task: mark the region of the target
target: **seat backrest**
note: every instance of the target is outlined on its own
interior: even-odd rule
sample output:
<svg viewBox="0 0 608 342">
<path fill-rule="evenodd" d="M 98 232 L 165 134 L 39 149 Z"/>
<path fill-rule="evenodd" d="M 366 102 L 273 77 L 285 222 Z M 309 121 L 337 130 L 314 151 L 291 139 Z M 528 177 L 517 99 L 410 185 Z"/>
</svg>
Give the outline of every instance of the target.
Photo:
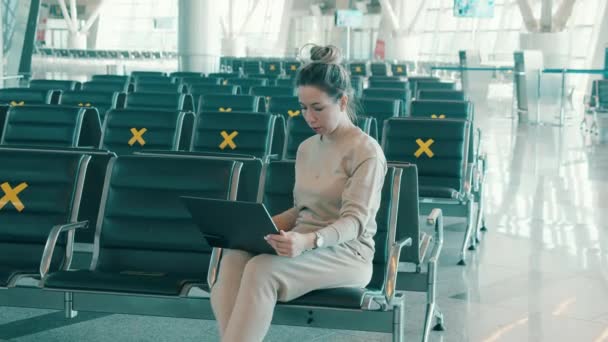
<svg viewBox="0 0 608 342">
<path fill-rule="evenodd" d="M 192 220 L 180 197 L 188 196 L 235 200 L 241 163 L 229 160 L 219 160 L 173 156 L 154 156 L 138 155 L 119 157 L 110 161 L 104 187 L 100 217 L 97 223 L 95 244 L 91 268 L 102 271 L 121 272 L 135 271 L 168 273 L 192 276 L 194 280 L 202 278 L 209 264 L 211 249 Z"/>
<path fill-rule="evenodd" d="M 198 108 L 200 104 L 201 98 L 202 95 L 211 94 L 221 94 L 236 95 L 240 93 L 240 86 L 234 85 L 222 86 L 224 85 L 194 85 L 196 86 L 191 86 L 190 91 L 195 102 Z"/>
<path fill-rule="evenodd" d="M 266 61 L 262 63 L 262 67 L 264 71 L 265 74 L 272 75 L 280 75 L 282 71 L 282 63 L 279 61 Z"/>
<path fill-rule="evenodd" d="M 266 86 L 252 86 L 250 89 L 250 93 L 251 95 L 267 97 L 282 96 L 294 96 L 295 90 L 293 87 L 288 87 Z"/>
<path fill-rule="evenodd" d="M 393 89 L 398 89 L 404 91 L 409 91 L 409 84 L 408 82 L 400 81 L 395 81 L 375 80 L 370 80 L 369 83 L 369 87 L 367 88 L 374 89 L 372 88 Z"/>
<path fill-rule="evenodd" d="M 200 78 L 204 77 L 204 73 L 200 72 L 199 72 L 198 72 L 178 71 L 180 72 L 173 72 L 169 74 L 169 77 L 173 79 L 193 78 Z"/>
<path fill-rule="evenodd" d="M 367 63 L 363 62 L 351 62 L 353 63 L 349 63 L 348 68 L 349 71 L 352 76 L 363 76 L 363 77 L 367 76 L 368 72 Z"/>
<path fill-rule="evenodd" d="M 447 82 L 425 81 L 418 81 L 417 84 L 417 91 L 424 90 L 440 90 L 438 89 L 445 90 L 455 90 L 455 84 L 452 82 Z"/>
<path fill-rule="evenodd" d="M 407 76 L 408 72 L 407 71 L 407 65 L 403 63 L 395 63 L 391 64 L 391 70 L 393 75 L 396 76 Z"/>
<path fill-rule="evenodd" d="M 382 88 L 368 88 L 363 90 L 363 98 L 389 99 L 394 100 L 399 100 L 399 109 L 400 115 L 405 116 L 406 112 L 406 105 L 408 102 L 409 92 L 405 90 L 400 89 Z"/>
<path fill-rule="evenodd" d="M 272 96 L 268 103 L 267 111 L 271 113 L 276 114 L 283 116 L 287 120 L 293 116 L 301 116 L 301 106 L 299 100 L 297 96 Z"/>
<path fill-rule="evenodd" d="M 247 155 L 263 158 L 271 154 L 272 140 L 275 128 L 276 116 L 262 113 L 252 113 L 248 114 L 242 113 L 221 112 L 219 113 L 209 113 L 199 114 L 196 119 L 191 148 L 190 151 L 197 152 L 208 152 Z"/>
<path fill-rule="evenodd" d="M 389 248 L 394 240 L 394 232 L 390 232 L 390 222 L 396 222 L 396 209 L 399 204 L 400 170 L 392 167 L 388 169 L 383 186 L 380 206 L 376 216 L 377 231 L 374 237 L 375 245 L 375 252 L 373 262 L 373 273 L 371 281 L 367 288 L 382 290 L 384 282 L 386 266 L 388 259 Z M 276 215 L 294 206 L 293 192 L 295 181 L 295 161 L 273 161 L 266 166 L 263 173 L 264 184 L 261 199 L 271 215 Z M 395 229 L 394 224 L 392 229 Z"/>
<path fill-rule="evenodd" d="M 365 98 L 361 100 L 361 111 L 360 115 L 372 117 L 377 120 L 378 128 L 378 137 L 382 136 L 383 123 L 387 118 L 394 117 L 398 117 L 400 114 L 400 108 L 401 102 L 397 99 L 379 99 Z"/>
<path fill-rule="evenodd" d="M 377 140 L 378 139 L 377 122 L 375 118 L 374 117 L 358 115 L 357 118 L 356 125 L 365 133 L 369 135 L 373 138 Z"/>
<path fill-rule="evenodd" d="M 32 89 L 50 90 L 55 89 L 66 91 L 80 90 L 82 86 L 80 82 L 76 81 L 66 80 L 54 80 L 38 79 L 34 79 L 29 81 L 29 88 Z"/>
<path fill-rule="evenodd" d="M 0 105 L 0 137 L 1 139 L 1 135 L 4 130 L 5 120 L 6 122 L 6 117 L 8 110 L 11 107 L 7 105 Z"/>
<path fill-rule="evenodd" d="M 93 108 L 66 106 L 34 105 L 28 106 L 14 106 L 8 110 L 3 133 L 0 141 L 1 145 L 17 145 L 67 147 L 75 147 L 84 146 L 91 147 L 98 146 L 101 134 L 101 125 L 97 109 Z"/>
<path fill-rule="evenodd" d="M 370 67 L 372 76 L 373 75 L 380 76 L 386 76 L 388 73 L 387 63 L 382 63 L 374 62 L 375 63 L 371 63 Z"/>
<path fill-rule="evenodd" d="M 261 71 L 261 61 L 257 60 L 250 60 L 246 61 L 243 61 L 243 66 L 242 64 L 243 69 L 243 73 L 247 75 L 250 74 L 259 74 Z"/>
<path fill-rule="evenodd" d="M 184 134 L 183 129 L 184 122 L 189 115 L 193 120 L 193 112 L 187 112 L 163 110 L 143 109 L 121 109 L 109 111 L 104 124 L 102 141 L 99 147 L 105 149 L 112 151 L 119 155 L 127 155 L 135 152 L 149 150 L 177 150 L 182 134 Z"/>
<path fill-rule="evenodd" d="M 203 77 L 205 78 L 197 77 L 186 77 L 181 80 L 181 82 L 188 85 L 189 86 L 210 85 L 221 85 L 222 81 L 222 79 L 221 78 L 211 77 Z"/>
<path fill-rule="evenodd" d="M 277 78 L 275 81 L 275 85 L 278 87 L 288 87 L 295 88 L 295 80 L 292 78 Z"/>
<path fill-rule="evenodd" d="M 188 89 L 186 85 L 179 83 L 178 84 L 172 83 L 138 83 L 135 88 L 137 92 L 143 92 L 166 93 L 187 93 Z"/>
<path fill-rule="evenodd" d="M 139 77 L 162 77 L 166 76 L 166 73 L 161 71 L 133 71 L 131 72 L 131 76 L 134 80 L 135 79 Z"/>
<path fill-rule="evenodd" d="M 94 80 L 87 82 L 83 83 L 82 90 L 86 91 L 101 92 L 129 92 L 130 85 L 128 82 L 120 80 L 112 81 L 114 80 Z"/>
<path fill-rule="evenodd" d="M 173 110 L 190 112 L 194 110 L 194 106 L 192 97 L 190 94 L 168 93 L 151 93 L 135 92 L 129 94 L 125 102 L 125 108 L 132 109 L 152 108 L 166 110 Z"/>
<path fill-rule="evenodd" d="M 101 74 L 97 75 L 93 75 L 91 79 L 93 81 L 120 81 L 124 83 L 126 83 L 130 82 L 130 78 L 129 76 L 117 75 L 106 75 Z"/>
<path fill-rule="evenodd" d="M 419 117 L 443 119 L 461 119 L 470 120 L 472 117 L 472 111 L 473 109 L 471 101 L 441 100 L 415 100 L 411 102 L 411 115 L 414 117 Z"/>
<path fill-rule="evenodd" d="M 364 78 L 361 76 L 352 75 L 350 79 L 351 81 L 351 86 L 356 96 L 361 96 L 363 91 L 364 85 Z"/>
<path fill-rule="evenodd" d="M 595 87 L 597 90 L 597 94 L 599 102 L 598 105 L 601 108 L 608 108 L 608 80 L 596 80 L 595 83 Z"/>
<path fill-rule="evenodd" d="M 440 120 L 432 120 L 425 118 L 391 118 L 384 121 L 384 126 L 382 142 L 382 147 L 388 162 L 409 163 L 417 165 L 419 177 L 419 185 L 424 186 L 441 187 L 453 189 L 459 192 L 463 191 L 466 170 L 468 161 L 469 127 L 469 121 L 448 119 Z"/>
<path fill-rule="evenodd" d="M 24 270 L 32 270 L 37 274 L 47 238 L 53 226 L 77 221 L 79 204 L 88 163 L 90 158 L 82 154 L 66 154 L 43 151 L 31 151 L 24 149 L 0 150 L 0 162 L 1 196 L 8 201 L 3 200 L 0 209 L 0 265 L 20 268 Z M 66 238 L 62 236 L 54 253 L 51 266 L 54 270 L 66 262 Z"/>
<path fill-rule="evenodd" d="M 59 104 L 64 105 L 87 107 L 96 107 L 100 116 L 100 120 L 103 124 L 107 110 L 118 109 L 118 103 L 124 104 L 126 93 L 112 92 L 84 91 L 64 91 L 61 96 Z"/>
<path fill-rule="evenodd" d="M 205 94 L 200 97 L 198 111 L 225 111 L 229 112 L 234 111 L 246 111 L 257 112 L 259 107 L 260 97 L 249 95 L 235 95 L 213 94 Z"/>
<path fill-rule="evenodd" d="M 227 80 L 227 85 L 238 85 L 241 87 L 243 95 L 244 94 L 249 94 L 250 92 L 250 88 L 253 86 L 267 86 L 268 84 L 268 79 L 262 78 L 233 78 Z"/>
<path fill-rule="evenodd" d="M 172 84 L 172 78 L 171 78 L 167 76 L 136 76 L 138 77 L 134 77 L 134 82 L 136 86 L 136 87 L 140 85 L 147 84 Z"/>
<path fill-rule="evenodd" d="M 292 77 L 296 74 L 298 70 L 302 65 L 302 63 L 298 61 L 288 61 L 284 62 L 284 69 L 286 74 Z"/>
<path fill-rule="evenodd" d="M 312 136 L 316 134 L 308 125 L 304 119 L 300 114 L 299 116 L 292 117 L 287 120 L 286 128 L 285 147 L 283 150 L 283 154 L 282 159 L 289 160 L 295 160 L 297 155 L 297 151 L 299 146 L 303 141 Z"/>
<path fill-rule="evenodd" d="M 4 103 L 12 105 L 46 104 L 57 104 L 61 91 L 55 90 L 20 88 L 5 88 L 0 90 L 0 103 Z"/>
<path fill-rule="evenodd" d="M 400 240 L 404 238 L 411 237 L 413 242 L 412 245 L 402 249 L 399 261 L 417 264 L 421 264 L 420 247 L 419 240 L 420 242 L 419 205 L 418 172 L 416 165 L 407 163 L 390 163 L 388 167 L 397 167 L 402 169 L 401 187 L 399 193 L 399 200 L 397 220 L 396 240 Z"/>
<path fill-rule="evenodd" d="M 441 90 L 427 89 L 425 90 L 419 90 L 416 98 L 419 100 L 448 100 L 463 101 L 468 100 L 463 91 L 457 90 Z"/>
</svg>

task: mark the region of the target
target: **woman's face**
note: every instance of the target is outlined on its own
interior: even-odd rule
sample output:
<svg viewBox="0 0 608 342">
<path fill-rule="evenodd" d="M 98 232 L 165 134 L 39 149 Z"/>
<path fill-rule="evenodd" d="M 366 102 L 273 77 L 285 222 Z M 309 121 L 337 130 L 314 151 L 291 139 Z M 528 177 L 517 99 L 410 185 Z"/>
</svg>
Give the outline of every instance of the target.
<svg viewBox="0 0 608 342">
<path fill-rule="evenodd" d="M 345 112 L 348 97 L 344 96 L 337 101 L 329 96 L 327 93 L 314 86 L 298 86 L 298 95 L 302 113 L 308 125 L 318 134 L 324 135 L 333 132 L 346 117 Z"/>
</svg>

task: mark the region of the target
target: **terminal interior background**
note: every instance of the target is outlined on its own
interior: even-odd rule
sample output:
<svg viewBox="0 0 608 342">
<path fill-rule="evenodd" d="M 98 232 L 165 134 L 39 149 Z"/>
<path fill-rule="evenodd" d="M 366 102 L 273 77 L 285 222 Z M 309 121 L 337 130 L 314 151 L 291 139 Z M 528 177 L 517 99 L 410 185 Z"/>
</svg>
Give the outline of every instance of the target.
<svg viewBox="0 0 608 342">
<path fill-rule="evenodd" d="M 464 221 L 452 218 L 445 219 L 445 242 L 439 263 L 436 297 L 444 316 L 444 331 L 431 331 L 430 341 L 608 341 L 608 202 L 608 118 L 590 107 L 594 81 L 608 77 L 608 1 L 602 0 L 490 0 L 478 2 L 494 4 L 490 16 L 456 16 L 454 0 L 82 0 L 2 0 L 0 16 L 3 30 L 2 88 L 22 86 L 30 79 L 89 80 L 95 74 L 129 75 L 133 71 L 196 71 L 205 73 L 233 71 L 219 57 L 298 59 L 301 47 L 308 43 L 339 45 L 349 62 L 405 62 L 408 76 L 435 76 L 465 91 L 475 104 L 475 124 L 483 130 L 482 143 L 487 162 L 484 196 L 485 227 L 476 250 L 469 253 L 466 266 L 457 263 Z M 2 303 L 11 294 L 0 289 L 0 341 L 220 341 L 215 321 L 209 320 L 81 311 L 75 319 L 65 320 L 62 310 Z M 392 341 L 391 336 L 384 333 L 272 325 L 267 341 Z M 406 294 L 405 341 L 421 340 L 426 298 L 423 293 Z M 336 27 L 335 11 L 356 10 L 361 16 L 354 27 Z M 24 48 L 26 32 L 33 25 L 36 31 L 33 49 Z M 518 73 L 524 71 L 529 80 L 526 90 L 517 89 Z M 596 131 L 588 128 L 589 117 L 597 117 Z M 102 51 L 123 51 L 122 55 L 113 59 Z M 65 3 L 72 18 L 66 19 L 59 3 Z M 30 18 L 31 6 L 39 6 L 37 18 Z M 24 71 L 22 63 L 29 56 L 32 64 Z M 528 110 L 521 111 L 521 101 L 527 101 Z"/>
</svg>

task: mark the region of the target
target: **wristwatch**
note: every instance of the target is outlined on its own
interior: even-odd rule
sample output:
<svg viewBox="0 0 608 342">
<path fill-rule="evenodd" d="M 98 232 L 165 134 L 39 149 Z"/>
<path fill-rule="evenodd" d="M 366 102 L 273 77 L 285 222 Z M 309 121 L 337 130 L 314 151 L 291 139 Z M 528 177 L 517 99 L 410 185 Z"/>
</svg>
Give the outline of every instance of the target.
<svg viewBox="0 0 608 342">
<path fill-rule="evenodd" d="M 323 237 L 319 232 L 315 232 L 315 240 L 314 245 L 315 243 L 315 248 L 319 248 L 323 246 L 324 242 Z"/>
</svg>

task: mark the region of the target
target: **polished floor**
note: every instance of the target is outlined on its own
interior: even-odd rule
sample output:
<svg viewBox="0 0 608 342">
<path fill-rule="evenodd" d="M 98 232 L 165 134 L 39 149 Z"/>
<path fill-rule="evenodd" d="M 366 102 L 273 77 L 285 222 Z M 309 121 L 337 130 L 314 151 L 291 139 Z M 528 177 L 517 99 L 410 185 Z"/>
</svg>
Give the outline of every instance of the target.
<svg viewBox="0 0 608 342">
<path fill-rule="evenodd" d="M 438 302 L 445 315 L 446 332 L 432 332 L 431 341 L 481 341 L 486 342 L 509 341 L 608 341 L 608 144 L 599 144 L 581 135 L 576 116 L 567 120 L 565 126 L 519 124 L 509 116 L 510 100 L 493 102 L 489 109 L 477 108 L 477 118 L 484 133 L 484 149 L 488 154 L 489 166 L 485 199 L 488 231 L 483 236 L 480 248 L 472 254 L 466 267 L 456 265 L 463 222 L 449 221 L 439 275 Z M 78 320 L 63 321 L 61 311 L 0 307 L 0 340 L 19 341 L 218 341 L 215 322 L 195 320 L 89 313 L 81 312 Z M 266 341 L 391 341 L 388 335 L 329 330 L 273 326 Z M 419 340 L 424 300 L 423 295 L 410 295 L 407 307 L 407 341 Z M 548 122 L 553 120 L 557 109 L 549 108 L 544 112 Z"/>
</svg>

